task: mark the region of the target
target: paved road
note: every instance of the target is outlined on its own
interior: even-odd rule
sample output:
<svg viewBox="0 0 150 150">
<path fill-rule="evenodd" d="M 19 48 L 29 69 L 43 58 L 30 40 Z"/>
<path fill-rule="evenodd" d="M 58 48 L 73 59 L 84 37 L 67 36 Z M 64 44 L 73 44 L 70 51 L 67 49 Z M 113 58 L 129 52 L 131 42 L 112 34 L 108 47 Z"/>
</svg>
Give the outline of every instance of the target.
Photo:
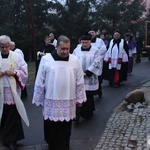
<svg viewBox="0 0 150 150">
<path fill-rule="evenodd" d="M 88 120 L 82 119 L 81 119 L 79 124 L 73 124 L 73 127 L 71 139 L 71 150 L 91 150 L 97 145 L 98 141 L 104 130 L 106 124 L 115 107 L 119 105 L 123 100 L 124 96 L 130 91 L 136 88 L 142 84 L 147 82 L 149 80 L 150 68 L 150 62 L 146 59 L 148 58 L 143 58 L 141 63 L 137 64 L 134 64 L 134 68 L 133 75 L 129 76 L 128 77 L 128 81 L 123 83 L 121 87 L 119 88 L 113 88 L 108 86 L 108 82 L 106 81 L 103 82 L 103 96 L 104 97 L 100 98 L 96 95 L 95 100 L 96 109 L 93 118 Z M 20 149 L 23 149 L 26 145 L 26 149 L 31 150 L 41 150 L 41 147 L 46 150 L 47 147 L 43 139 L 43 128 L 42 109 L 41 107 L 37 107 L 31 104 L 33 92 L 33 85 L 29 85 L 28 87 L 27 85 L 28 94 L 28 98 L 23 100 L 25 104 L 29 117 L 30 123 L 30 127 L 26 127 L 23 123 L 24 127 L 25 135 L 26 138 L 23 140 L 18 142 Z"/>
</svg>

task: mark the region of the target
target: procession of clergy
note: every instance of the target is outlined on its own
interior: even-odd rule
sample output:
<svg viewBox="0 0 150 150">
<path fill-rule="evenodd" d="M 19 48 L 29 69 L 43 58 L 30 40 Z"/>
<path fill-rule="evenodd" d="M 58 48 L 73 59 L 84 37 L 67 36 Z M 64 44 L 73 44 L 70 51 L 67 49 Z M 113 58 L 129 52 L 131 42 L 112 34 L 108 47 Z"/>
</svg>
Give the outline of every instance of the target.
<svg viewBox="0 0 150 150">
<path fill-rule="evenodd" d="M 121 82 L 127 80 L 128 66 L 128 61 L 132 54 L 129 55 L 129 50 L 134 49 L 131 53 L 136 54 L 135 47 L 129 48 L 127 41 L 122 38 L 120 33 L 117 29 L 113 34 L 113 38 L 107 46 L 102 39 L 98 38 L 94 30 L 91 30 L 81 35 L 80 42 L 74 50 L 72 54 L 70 52 L 70 46 L 71 42 L 69 38 L 63 35 L 62 35 L 56 40 L 53 33 L 50 33 L 49 36 L 45 36 L 44 42 L 39 45 L 37 52 L 37 69 L 32 103 L 38 106 L 43 106 L 43 111 L 44 127 L 44 140 L 47 142 L 49 150 L 69 150 L 72 121 L 78 123 L 81 118 L 90 119 L 93 115 L 93 111 L 95 110 L 94 99 L 94 95 L 102 96 L 102 79 L 108 80 L 111 87 L 119 87 Z M 20 97 L 21 93 L 25 86 L 28 76 L 27 64 L 21 51 L 11 46 L 15 45 L 7 35 L 1 35 L 0 38 L 0 140 L 3 145 L 11 150 L 17 150 L 17 141 L 24 139 L 24 134 L 21 119 L 29 126 L 28 116 L 23 103 Z"/>
</svg>

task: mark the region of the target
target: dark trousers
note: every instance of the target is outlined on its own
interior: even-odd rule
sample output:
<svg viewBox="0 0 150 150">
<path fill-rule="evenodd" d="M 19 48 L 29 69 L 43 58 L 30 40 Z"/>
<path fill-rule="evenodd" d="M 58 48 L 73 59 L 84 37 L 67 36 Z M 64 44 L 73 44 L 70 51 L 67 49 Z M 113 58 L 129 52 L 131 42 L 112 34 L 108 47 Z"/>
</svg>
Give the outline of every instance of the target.
<svg viewBox="0 0 150 150">
<path fill-rule="evenodd" d="M 23 90 L 21 92 L 21 98 L 23 98 L 27 97 L 28 93 L 27 95 L 27 90 L 26 85 Z"/>
<path fill-rule="evenodd" d="M 77 105 L 76 112 L 76 116 L 78 117 L 82 116 L 81 117 L 85 118 L 89 118 L 93 116 L 93 111 L 95 110 L 94 97 L 93 95 L 87 95 L 87 101 L 83 103 L 82 107 L 78 107 Z"/>
<path fill-rule="evenodd" d="M 120 83 L 120 71 L 118 70 L 115 69 L 117 68 L 112 68 L 110 71 L 110 77 L 109 84 L 110 86 L 119 85 Z M 118 80 L 116 80 L 116 72 L 118 72 Z"/>
<path fill-rule="evenodd" d="M 98 90 L 98 94 L 101 98 L 102 94 L 102 85 L 101 87 L 102 81 L 102 75 L 100 76 L 98 76 L 99 86 Z"/>
<path fill-rule="evenodd" d="M 128 72 L 129 74 L 132 73 L 133 67 L 133 58 L 131 57 L 129 57 L 128 66 Z"/>
<path fill-rule="evenodd" d="M 141 52 L 141 48 L 137 46 L 137 50 L 135 62 L 138 62 L 136 63 L 141 62 L 140 56 Z"/>
<path fill-rule="evenodd" d="M 23 127 L 22 126 L 21 118 L 16 108 L 16 105 L 4 105 L 2 117 L 0 129 L 0 139 L 4 144 L 10 142 L 16 142 L 16 141 L 24 139 Z"/>
<path fill-rule="evenodd" d="M 69 150 L 70 137 L 71 135 L 72 121 L 67 122 L 67 121 L 60 122 L 56 122 L 48 120 L 44 120 L 44 134 L 45 140 L 48 144 L 49 148 L 49 150 Z"/>
</svg>

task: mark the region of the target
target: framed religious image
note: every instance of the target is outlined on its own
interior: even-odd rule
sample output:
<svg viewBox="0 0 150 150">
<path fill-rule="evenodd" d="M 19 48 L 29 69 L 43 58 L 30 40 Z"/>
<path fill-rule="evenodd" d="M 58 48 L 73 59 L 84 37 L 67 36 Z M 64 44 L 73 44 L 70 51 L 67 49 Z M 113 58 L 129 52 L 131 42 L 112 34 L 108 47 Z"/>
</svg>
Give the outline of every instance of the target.
<svg viewBox="0 0 150 150">
<path fill-rule="evenodd" d="M 146 48 L 150 48 L 150 21 L 145 21 L 145 46 Z"/>
</svg>

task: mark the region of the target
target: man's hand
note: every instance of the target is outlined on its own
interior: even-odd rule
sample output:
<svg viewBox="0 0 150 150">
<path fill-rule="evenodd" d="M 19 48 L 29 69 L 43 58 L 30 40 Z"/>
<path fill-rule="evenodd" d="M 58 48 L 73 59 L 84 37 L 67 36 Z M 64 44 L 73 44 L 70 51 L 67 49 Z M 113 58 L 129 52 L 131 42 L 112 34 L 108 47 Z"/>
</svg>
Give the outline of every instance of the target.
<svg viewBox="0 0 150 150">
<path fill-rule="evenodd" d="M 15 76 L 15 72 L 11 70 L 6 70 L 4 73 L 5 75 L 10 76 Z"/>
<path fill-rule="evenodd" d="M 84 76 L 86 76 L 86 73 L 84 73 Z"/>
<path fill-rule="evenodd" d="M 40 56 L 44 56 L 46 54 L 44 52 L 40 52 Z"/>
<path fill-rule="evenodd" d="M 78 103 L 77 105 L 78 107 L 82 107 L 82 103 Z"/>
<path fill-rule="evenodd" d="M 1 78 L 4 74 L 1 70 L 0 72 L 0 76 Z"/>
</svg>

